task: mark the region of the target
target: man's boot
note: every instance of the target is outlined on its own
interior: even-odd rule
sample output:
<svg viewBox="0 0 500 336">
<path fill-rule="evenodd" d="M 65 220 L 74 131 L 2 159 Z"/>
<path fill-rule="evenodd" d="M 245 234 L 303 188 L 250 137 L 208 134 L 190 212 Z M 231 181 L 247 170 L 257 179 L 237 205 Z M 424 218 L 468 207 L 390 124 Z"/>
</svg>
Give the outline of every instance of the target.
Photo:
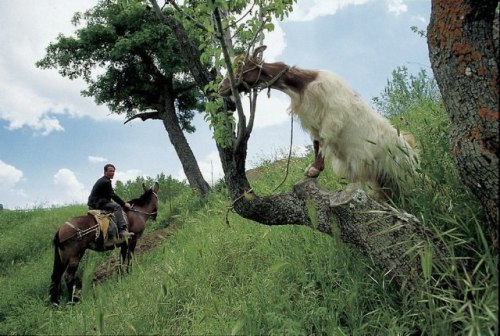
<svg viewBox="0 0 500 336">
<path fill-rule="evenodd" d="M 118 235 L 119 237 L 128 238 L 134 235 L 134 233 L 128 231 L 127 228 L 127 223 L 126 223 L 122 213 L 121 209 L 117 210 L 119 211 L 115 211 L 115 217 L 118 229 Z"/>
<path fill-rule="evenodd" d="M 126 227 L 124 225 L 119 228 L 119 231 L 118 235 L 122 237 L 127 238 L 131 237 L 135 234 L 133 232 L 129 232 Z"/>
</svg>

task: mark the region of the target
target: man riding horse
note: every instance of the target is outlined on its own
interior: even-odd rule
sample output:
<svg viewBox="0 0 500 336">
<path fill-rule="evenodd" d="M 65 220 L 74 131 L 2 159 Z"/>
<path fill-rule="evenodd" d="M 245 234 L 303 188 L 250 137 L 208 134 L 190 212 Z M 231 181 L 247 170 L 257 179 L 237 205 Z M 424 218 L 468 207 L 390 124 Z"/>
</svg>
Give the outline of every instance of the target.
<svg viewBox="0 0 500 336">
<path fill-rule="evenodd" d="M 113 179 L 115 171 L 115 166 L 112 164 L 106 164 L 104 167 L 104 175 L 96 181 L 89 196 L 87 205 L 88 205 L 90 209 L 96 209 L 110 211 L 114 213 L 119 236 L 127 238 L 135 234 L 127 231 L 127 223 L 124 218 L 122 210 L 123 207 L 130 209 L 131 205 L 129 203 L 125 202 L 117 195 L 115 193 L 113 189 L 111 180 Z"/>
</svg>

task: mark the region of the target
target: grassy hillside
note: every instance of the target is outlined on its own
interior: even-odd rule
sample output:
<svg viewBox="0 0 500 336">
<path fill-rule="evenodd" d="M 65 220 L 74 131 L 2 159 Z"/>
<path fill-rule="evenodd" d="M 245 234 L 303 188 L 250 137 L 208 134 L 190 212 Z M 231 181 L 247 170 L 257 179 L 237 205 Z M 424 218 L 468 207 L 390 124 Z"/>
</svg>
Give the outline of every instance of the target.
<svg viewBox="0 0 500 336">
<path fill-rule="evenodd" d="M 489 236 L 479 226 L 484 216 L 471 194 L 462 186 L 448 152 L 447 136 L 449 124 L 440 106 L 416 106 L 396 121 L 404 129 L 410 130 L 419 141 L 424 176 L 406 200 L 397 201 L 396 205 L 414 214 L 447 245 L 451 258 L 439 264 L 429 261 L 432 276 L 424 275 L 412 292 L 392 285 L 372 262 L 338 239 L 301 226 L 266 227 L 229 213 L 229 226 L 224 222 L 229 200 L 223 187 L 218 185 L 208 201 L 202 202 L 195 199 L 187 187 L 161 206 L 157 222 L 148 222 L 148 233 L 167 226 L 173 221 L 183 224 L 161 244 L 136 259 L 132 272 L 125 276 L 114 276 L 101 283 L 92 282 L 92 273 L 118 250 L 100 254 L 89 250 L 80 269 L 83 285 L 82 302 L 76 305 L 64 303 L 58 308 L 51 307 L 46 300 L 52 264 L 51 240 L 57 227 L 70 217 L 85 213 L 83 205 L 28 211 L 0 211 L 0 334 L 174 334 L 197 335 L 201 334 L 396 335 L 496 335 L 498 331 L 498 253 L 488 247 Z M 269 195 L 285 176 L 286 161 L 266 160 L 252 173 L 254 190 L 260 195 Z M 292 160 L 288 180 L 277 192 L 287 191 L 298 181 L 311 157 Z M 330 171 L 325 171 L 319 182 L 332 190 L 340 185 Z"/>
<path fill-rule="evenodd" d="M 185 224 L 172 237 L 136 261 L 133 271 L 125 277 L 115 277 L 97 285 L 92 284 L 92 271 L 107 257 L 117 251 L 100 254 L 91 252 L 86 255 L 82 275 L 84 283 L 83 300 L 79 305 L 63 305 L 57 309 L 51 308 L 46 301 L 52 257 L 50 241 L 57 226 L 69 217 L 83 212 L 85 208 L 76 206 L 64 208 L 26 212 L 3 212 L 0 217 L 2 225 L 1 276 L 0 299 L 0 334 L 258 334 L 405 335 L 420 331 L 436 335 L 454 335 L 453 324 L 460 323 L 459 329 L 471 328 L 477 331 L 496 333 L 496 275 L 473 274 L 488 282 L 480 284 L 464 277 L 464 295 L 480 293 L 478 297 L 440 304 L 441 300 L 429 297 L 433 290 L 422 287 L 420 293 L 407 293 L 389 284 L 371 262 L 336 239 L 300 226 L 278 227 L 271 228 L 250 222 L 230 213 L 230 227 L 224 223 L 227 201 L 222 191 L 196 211 L 185 210 L 176 217 Z M 272 169 L 268 164 L 263 170 L 258 188 L 265 189 L 279 181 L 283 168 Z M 302 169 L 295 167 L 290 181 L 298 177 Z M 162 226 L 166 222 L 165 214 L 155 226 Z M 457 311 L 442 312 L 452 307 Z M 479 274 L 485 268 L 478 265 Z M 470 316 L 482 312 L 482 316 Z"/>
</svg>

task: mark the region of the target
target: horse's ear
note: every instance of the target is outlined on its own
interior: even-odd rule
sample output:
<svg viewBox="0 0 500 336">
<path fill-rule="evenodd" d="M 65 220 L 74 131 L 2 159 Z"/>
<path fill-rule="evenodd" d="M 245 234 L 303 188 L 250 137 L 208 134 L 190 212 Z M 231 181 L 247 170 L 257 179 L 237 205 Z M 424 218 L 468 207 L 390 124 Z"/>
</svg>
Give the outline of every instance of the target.
<svg viewBox="0 0 500 336">
<path fill-rule="evenodd" d="M 158 182 L 156 181 L 155 180 L 153 187 L 152 186 L 153 192 L 157 193 L 159 189 L 160 186 Z"/>
<path fill-rule="evenodd" d="M 142 183 L 143 191 L 147 191 L 148 190 L 146 186 L 145 187 L 145 183 Z"/>
<path fill-rule="evenodd" d="M 262 56 L 264 51 L 267 47 L 266 45 L 261 45 L 255 49 L 253 54 L 253 58 L 257 59 L 262 60 Z"/>
</svg>

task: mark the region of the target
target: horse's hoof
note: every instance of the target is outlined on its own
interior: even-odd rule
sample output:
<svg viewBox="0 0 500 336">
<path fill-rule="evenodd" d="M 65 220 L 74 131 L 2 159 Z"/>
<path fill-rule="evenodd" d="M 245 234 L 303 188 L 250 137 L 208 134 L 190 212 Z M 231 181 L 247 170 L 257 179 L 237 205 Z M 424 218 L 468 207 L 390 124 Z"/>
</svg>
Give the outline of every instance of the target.
<svg viewBox="0 0 500 336">
<path fill-rule="evenodd" d="M 313 178 L 317 178 L 320 175 L 321 171 L 313 166 L 311 166 L 307 168 L 305 172 L 305 176 Z"/>
</svg>

